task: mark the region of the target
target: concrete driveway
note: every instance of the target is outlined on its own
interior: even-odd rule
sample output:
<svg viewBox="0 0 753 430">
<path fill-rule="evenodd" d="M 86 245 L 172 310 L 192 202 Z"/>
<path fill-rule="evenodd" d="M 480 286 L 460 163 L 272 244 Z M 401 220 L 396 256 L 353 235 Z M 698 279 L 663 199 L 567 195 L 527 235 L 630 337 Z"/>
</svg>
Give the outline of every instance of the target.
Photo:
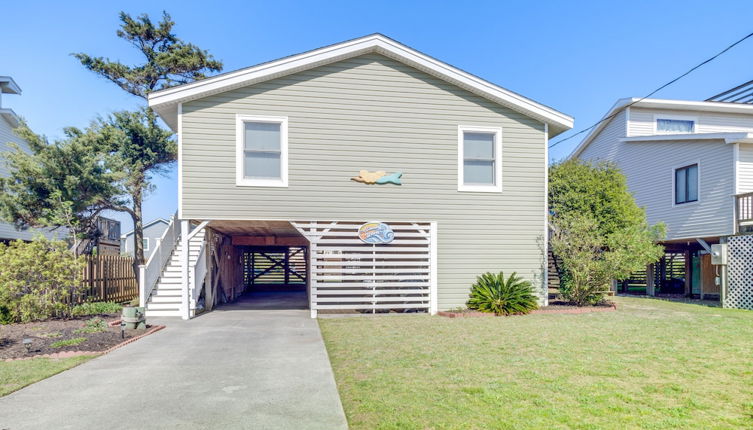
<svg viewBox="0 0 753 430">
<path fill-rule="evenodd" d="M 269 294 L 260 297 L 251 296 L 189 321 L 159 319 L 167 328 L 152 335 L 0 399 L 0 429 L 178 429 L 346 429 L 347 425 L 328 358 L 318 326 L 305 308 L 305 296 L 294 297 Z"/>
</svg>

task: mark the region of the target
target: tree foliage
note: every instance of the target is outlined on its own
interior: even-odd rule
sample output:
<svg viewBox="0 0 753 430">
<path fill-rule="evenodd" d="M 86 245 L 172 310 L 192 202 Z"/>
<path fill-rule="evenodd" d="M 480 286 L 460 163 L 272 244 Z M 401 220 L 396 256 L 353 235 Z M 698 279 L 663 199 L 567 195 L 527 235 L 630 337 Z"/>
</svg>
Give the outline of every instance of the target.
<svg viewBox="0 0 753 430">
<path fill-rule="evenodd" d="M 70 317 L 74 300 L 85 288 L 80 278 L 84 260 L 78 259 L 67 249 L 67 245 L 60 241 L 52 241 L 40 236 L 31 242 L 15 241 L 7 245 L 0 243 L 0 323 L 27 322 L 47 319 L 53 317 Z"/>
<path fill-rule="evenodd" d="M 120 12 L 121 27 L 117 31 L 117 36 L 127 41 L 144 56 L 144 63 L 130 66 L 104 57 L 97 57 L 82 53 L 73 54 L 84 67 L 113 82 L 124 90 L 134 95 L 144 98 L 153 91 L 206 78 L 206 72 L 219 72 L 222 68 L 222 63 L 214 59 L 212 55 L 193 44 L 182 41 L 172 31 L 175 23 L 167 12 L 163 12 L 162 20 L 155 24 L 148 15 L 142 14 L 135 18 L 124 12 Z"/>
<path fill-rule="evenodd" d="M 565 274 L 561 289 L 562 296 L 578 305 L 593 304 L 603 299 L 613 279 L 624 279 L 634 272 L 659 259 L 663 253 L 663 247 L 655 242 L 664 238 L 665 231 L 663 223 L 649 227 L 644 209 L 637 205 L 627 186 L 626 178 L 615 165 L 608 163 L 593 164 L 576 160 L 570 160 L 551 166 L 549 174 L 549 195 L 551 220 L 553 234 L 550 242 L 554 253 L 561 260 Z"/>
<path fill-rule="evenodd" d="M 112 169 L 105 155 L 98 150 L 92 131 L 69 127 L 64 130 L 65 138 L 50 142 L 43 136 L 35 134 L 23 120 L 15 132 L 28 143 L 30 151 L 25 151 L 14 145 L 14 150 L 2 153 L 9 170 L 9 176 L 0 180 L 0 216 L 20 229 L 66 227 L 71 235 L 79 239 L 90 236 L 93 232 L 95 219 L 101 211 L 122 203 L 118 196 L 121 192 L 119 185 L 122 175 Z"/>
</svg>

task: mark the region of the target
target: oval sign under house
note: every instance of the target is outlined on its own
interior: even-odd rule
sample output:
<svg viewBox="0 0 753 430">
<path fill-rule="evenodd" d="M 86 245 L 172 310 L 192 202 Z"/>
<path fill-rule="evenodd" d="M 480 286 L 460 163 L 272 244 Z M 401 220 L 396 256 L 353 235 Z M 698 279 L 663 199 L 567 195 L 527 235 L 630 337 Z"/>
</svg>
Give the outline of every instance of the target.
<svg viewBox="0 0 753 430">
<path fill-rule="evenodd" d="M 370 244 L 386 244 L 392 242 L 394 239 L 394 232 L 388 224 L 380 222 L 371 222 L 363 224 L 359 227 L 358 232 L 359 239 L 364 242 Z"/>
</svg>

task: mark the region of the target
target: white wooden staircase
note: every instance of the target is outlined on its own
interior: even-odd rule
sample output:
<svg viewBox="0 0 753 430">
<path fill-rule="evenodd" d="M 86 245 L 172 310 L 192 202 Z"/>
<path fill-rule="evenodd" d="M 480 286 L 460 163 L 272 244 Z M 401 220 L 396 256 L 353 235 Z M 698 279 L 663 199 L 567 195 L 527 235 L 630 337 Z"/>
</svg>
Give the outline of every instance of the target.
<svg viewBox="0 0 753 430">
<path fill-rule="evenodd" d="M 181 262 L 181 255 L 183 252 L 183 245 L 181 241 L 178 241 L 149 298 L 146 304 L 146 316 L 182 316 L 181 308 L 182 304 L 183 284 Z M 189 255 L 188 259 L 189 267 L 195 266 L 202 249 L 205 234 L 205 230 L 203 229 L 193 236 L 189 242 Z M 193 285 L 192 279 L 189 279 L 189 285 Z M 191 278 L 192 271 L 189 271 L 189 278 Z"/>
</svg>

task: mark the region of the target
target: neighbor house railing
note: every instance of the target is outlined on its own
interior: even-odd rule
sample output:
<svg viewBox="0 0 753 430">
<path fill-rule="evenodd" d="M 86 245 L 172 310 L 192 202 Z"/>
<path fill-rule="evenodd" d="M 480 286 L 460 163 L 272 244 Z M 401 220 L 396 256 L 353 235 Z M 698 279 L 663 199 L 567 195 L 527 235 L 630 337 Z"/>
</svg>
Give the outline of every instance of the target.
<svg viewBox="0 0 753 430">
<path fill-rule="evenodd" d="M 749 193 L 745 193 L 736 195 L 736 222 L 738 233 L 741 229 L 741 226 L 753 224 L 753 192 Z"/>
<path fill-rule="evenodd" d="M 139 289 L 140 306 L 145 306 L 147 301 L 158 281 L 165 267 L 169 261 L 173 251 L 181 236 L 181 223 L 177 220 L 177 211 L 170 219 L 168 226 L 163 234 L 157 241 L 155 248 L 150 257 L 144 265 L 140 266 Z"/>
</svg>

